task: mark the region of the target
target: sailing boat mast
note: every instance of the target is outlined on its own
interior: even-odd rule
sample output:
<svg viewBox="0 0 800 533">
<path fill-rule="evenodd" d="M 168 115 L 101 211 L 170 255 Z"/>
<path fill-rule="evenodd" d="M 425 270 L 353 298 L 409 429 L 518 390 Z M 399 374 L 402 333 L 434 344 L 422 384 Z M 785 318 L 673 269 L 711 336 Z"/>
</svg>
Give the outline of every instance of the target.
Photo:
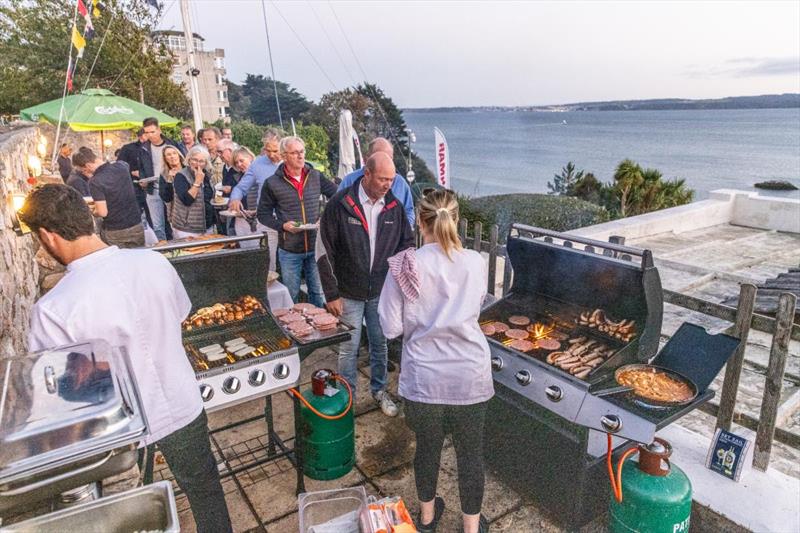
<svg viewBox="0 0 800 533">
<path fill-rule="evenodd" d="M 189 80 L 195 132 L 203 128 L 202 112 L 200 104 L 200 96 L 197 76 L 199 75 L 199 71 L 196 67 L 194 41 L 190 18 L 188 0 L 180 0 L 180 6 L 187 51 Z"/>
</svg>

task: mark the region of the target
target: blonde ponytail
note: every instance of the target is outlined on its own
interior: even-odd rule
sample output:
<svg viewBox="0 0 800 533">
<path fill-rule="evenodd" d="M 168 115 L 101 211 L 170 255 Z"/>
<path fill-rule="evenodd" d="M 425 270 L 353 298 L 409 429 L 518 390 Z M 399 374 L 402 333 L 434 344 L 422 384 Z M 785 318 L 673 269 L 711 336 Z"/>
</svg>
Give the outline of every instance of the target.
<svg viewBox="0 0 800 533">
<path fill-rule="evenodd" d="M 452 260 L 451 250 L 461 250 L 462 246 L 457 231 L 457 225 L 459 217 L 459 208 L 455 193 L 446 189 L 440 189 L 429 192 L 423 196 L 419 206 L 419 218 L 420 226 L 431 233 L 435 241 L 441 246 L 448 258 Z"/>
</svg>

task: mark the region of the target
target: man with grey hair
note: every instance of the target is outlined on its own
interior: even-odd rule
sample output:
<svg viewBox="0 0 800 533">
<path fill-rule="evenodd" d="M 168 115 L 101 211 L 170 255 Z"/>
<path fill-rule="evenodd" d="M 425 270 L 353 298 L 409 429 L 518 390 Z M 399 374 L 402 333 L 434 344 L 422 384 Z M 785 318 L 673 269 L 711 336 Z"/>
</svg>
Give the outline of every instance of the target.
<svg viewBox="0 0 800 533">
<path fill-rule="evenodd" d="M 297 302 L 301 283 L 301 277 L 305 275 L 310 303 L 320 307 L 325 304 L 315 257 L 316 228 L 320 214 L 320 194 L 329 198 L 336 193 L 336 185 L 305 161 L 305 144 L 300 137 L 291 136 L 281 139 L 280 152 L 284 162 L 280 164 L 274 174 L 263 183 L 256 216 L 260 222 L 278 232 L 278 261 L 281 267 L 282 282 L 288 288 L 293 301 Z"/>
<path fill-rule="evenodd" d="M 391 189 L 394 197 L 402 203 L 408 220 L 413 229 L 415 225 L 415 213 L 412 193 L 410 188 L 405 179 L 400 174 L 396 174 Z M 368 157 L 380 152 L 385 153 L 391 158 L 393 158 L 393 146 L 388 140 L 382 137 L 377 137 L 370 143 Z M 345 176 L 339 186 L 340 191 L 349 187 L 359 179 L 364 176 L 365 170 L 361 168 Z"/>
<path fill-rule="evenodd" d="M 250 166 L 238 182 L 231 192 L 228 208 L 233 211 L 241 211 L 243 204 L 242 200 L 247 199 L 248 209 L 257 209 L 263 184 L 268 178 L 274 174 L 281 160 L 279 146 L 281 135 L 278 130 L 270 128 L 266 130 L 262 138 L 263 147 L 260 155 L 254 159 Z M 266 232 L 268 236 L 268 242 L 270 250 L 270 265 L 277 265 L 277 250 L 278 232 L 256 221 L 255 231 L 262 233 Z M 239 244 L 244 247 L 255 246 L 259 243 L 253 241 L 246 241 Z"/>
</svg>

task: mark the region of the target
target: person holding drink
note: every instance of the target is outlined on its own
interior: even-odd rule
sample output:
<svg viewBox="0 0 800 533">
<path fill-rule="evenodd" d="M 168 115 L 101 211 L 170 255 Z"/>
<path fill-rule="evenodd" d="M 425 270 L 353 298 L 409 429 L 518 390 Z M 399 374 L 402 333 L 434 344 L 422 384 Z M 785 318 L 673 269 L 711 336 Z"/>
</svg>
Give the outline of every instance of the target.
<svg viewBox="0 0 800 533">
<path fill-rule="evenodd" d="M 174 237 L 178 239 L 213 233 L 215 228 L 215 214 L 211 202 L 214 195 L 214 189 L 210 183 L 209 158 L 209 151 L 201 145 L 195 145 L 187 152 L 187 166 L 176 174 L 173 182 L 174 198 L 171 221 L 174 232 Z"/>
</svg>

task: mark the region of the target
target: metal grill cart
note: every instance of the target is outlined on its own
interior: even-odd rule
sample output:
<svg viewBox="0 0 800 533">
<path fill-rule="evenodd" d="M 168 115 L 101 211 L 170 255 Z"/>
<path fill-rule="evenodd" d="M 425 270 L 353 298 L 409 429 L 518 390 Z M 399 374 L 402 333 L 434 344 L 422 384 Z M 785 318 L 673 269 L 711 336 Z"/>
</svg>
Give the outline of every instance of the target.
<svg viewBox="0 0 800 533">
<path fill-rule="evenodd" d="M 604 464 L 608 434 L 613 435 L 613 453 L 615 460 L 634 442 L 652 443 L 655 432 L 712 398 L 715 393 L 707 388 L 738 345 L 740 340 L 726 335 L 711 335 L 699 326 L 684 323 L 662 350 L 658 353 L 663 307 L 661 281 L 650 251 L 570 236 L 534 227 L 513 224 L 506 245 L 514 271 L 513 286 L 503 298 L 484 309 L 479 320 L 489 340 L 496 391 L 487 420 L 487 460 L 519 493 L 530 494 L 570 530 L 581 526 L 605 510 L 609 494 Z M 697 393 L 693 400 L 673 407 L 659 408 L 644 404 L 631 392 L 609 394 L 617 386 L 615 372 L 623 365 L 649 362 L 687 377 L 696 385 Z"/>
<path fill-rule="evenodd" d="M 183 343 L 197 378 L 198 390 L 208 411 L 221 410 L 255 398 L 264 397 L 264 413 L 211 430 L 212 442 L 224 465 L 222 477 L 232 477 L 239 490 L 243 493 L 237 474 L 285 457 L 291 461 L 296 471 L 296 490 L 298 494 L 305 491 L 301 440 L 296 437 L 301 434 L 300 404 L 292 394 L 295 435 L 284 439 L 275 432 L 272 395 L 299 385 L 301 362 L 315 350 L 349 340 L 352 327 L 342 322 L 331 331 L 316 331 L 307 337 L 296 337 L 283 328 L 272 313 L 266 296 L 269 254 L 264 240 L 258 248 L 234 248 L 237 242 L 263 238 L 261 234 L 158 246 L 152 249 L 165 253 L 180 276 L 193 305 L 190 316 L 201 309 L 225 303 L 248 301 L 250 313 L 240 318 L 224 314 L 212 323 L 184 324 Z M 266 424 L 266 438 L 247 443 L 241 455 L 225 456 L 213 435 L 263 419 Z M 225 357 L 211 361 L 208 356 L 208 346 L 224 347 Z M 212 249 L 201 253 L 184 254 L 197 245 Z M 245 346 L 245 350 L 228 347 L 233 340 Z M 251 508 L 255 517 L 259 515 Z"/>
</svg>

